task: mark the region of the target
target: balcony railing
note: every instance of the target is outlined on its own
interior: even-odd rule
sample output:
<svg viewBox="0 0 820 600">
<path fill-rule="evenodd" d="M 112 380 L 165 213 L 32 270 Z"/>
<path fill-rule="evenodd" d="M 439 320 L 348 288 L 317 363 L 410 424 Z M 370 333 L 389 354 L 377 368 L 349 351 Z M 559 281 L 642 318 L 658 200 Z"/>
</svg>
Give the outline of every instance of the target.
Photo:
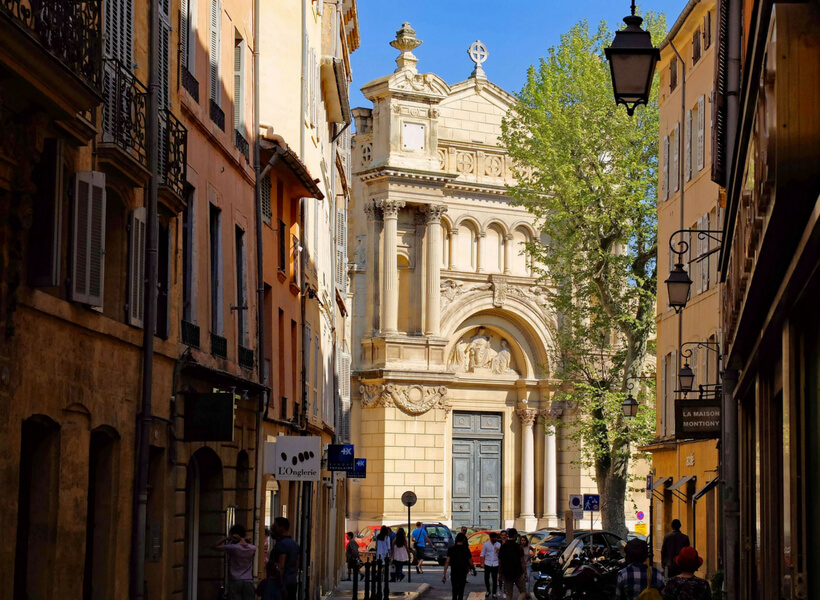
<svg viewBox="0 0 820 600">
<path fill-rule="evenodd" d="M 69 2 L 65 0 L 0 0 L 0 13 L 4 13 L 10 17 L 12 21 L 29 30 L 44 48 L 95 89 L 100 91 L 102 82 L 102 53 L 101 0 L 79 0 L 75 2 Z"/>
<path fill-rule="evenodd" d="M 222 358 L 227 358 L 227 340 L 226 338 L 213 333 L 211 333 L 211 355 Z"/>
<path fill-rule="evenodd" d="M 249 160 L 249 143 L 239 131 L 235 129 L 235 144 L 236 148 L 240 151 L 247 160 Z"/>
<path fill-rule="evenodd" d="M 239 344 L 238 349 L 238 361 L 240 366 L 244 368 L 249 370 L 253 370 L 254 366 L 254 351 Z"/>
<path fill-rule="evenodd" d="M 196 324 L 183 320 L 181 323 L 181 336 L 183 344 L 197 348 L 200 348 L 200 328 Z"/>
<path fill-rule="evenodd" d="M 209 99 L 209 103 L 210 119 L 223 131 L 225 131 L 225 117 L 224 112 L 219 105 L 214 102 L 213 99 Z"/>
<path fill-rule="evenodd" d="M 183 198 L 183 190 L 186 179 L 187 149 L 187 130 L 169 110 L 165 109 L 160 112 L 160 126 L 161 130 L 160 145 L 160 183 L 167 187 L 179 197 Z"/>
<path fill-rule="evenodd" d="M 136 159 L 142 166 L 147 166 L 146 127 L 147 123 L 147 88 L 122 63 L 114 59 L 106 59 L 104 75 L 102 127 L 102 143 L 114 144 Z"/>
<path fill-rule="evenodd" d="M 199 103 L 199 83 L 195 77 L 188 70 L 184 65 L 181 69 L 181 74 L 182 84 L 184 88 L 189 94 L 195 102 Z"/>
</svg>

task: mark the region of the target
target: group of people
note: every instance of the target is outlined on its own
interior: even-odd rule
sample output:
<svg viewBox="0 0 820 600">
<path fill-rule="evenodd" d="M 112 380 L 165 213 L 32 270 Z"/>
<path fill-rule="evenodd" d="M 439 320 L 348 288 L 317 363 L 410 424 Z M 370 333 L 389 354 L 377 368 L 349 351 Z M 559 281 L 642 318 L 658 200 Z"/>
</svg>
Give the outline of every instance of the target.
<svg viewBox="0 0 820 600">
<path fill-rule="evenodd" d="M 483 544 L 480 554 L 480 565 L 484 570 L 485 598 L 497 598 L 498 586 L 502 586 L 504 598 L 512 599 L 514 587 L 530 599 L 529 586 L 533 551 L 526 536 L 519 536 L 517 529 L 512 528 L 499 533 L 491 532 L 488 540 Z M 453 600 L 463 600 L 468 572 L 475 571 L 465 532 L 461 531 L 455 538 L 455 543 L 448 551 L 442 582 L 446 581 L 448 567 L 451 571 L 451 579 Z"/>
<path fill-rule="evenodd" d="M 286 518 L 277 516 L 274 520 L 272 530 L 267 538 L 268 559 L 266 563 L 266 575 L 255 588 L 253 581 L 253 566 L 257 548 L 251 541 L 244 526 L 236 524 L 229 531 L 229 535 L 212 546 L 215 550 L 225 552 L 228 564 L 228 599 L 233 600 L 253 600 L 258 595 L 264 600 L 296 600 L 300 549 L 298 544 L 290 535 L 290 521 Z"/>
<path fill-rule="evenodd" d="M 394 570 L 389 581 L 401 582 L 405 577 L 404 568 L 410 561 L 409 541 L 405 529 L 401 527 L 394 533 L 390 526 L 383 525 L 376 536 L 376 559 L 381 560 L 384 565 L 392 565 Z M 347 532 L 348 541 L 346 548 L 347 578 L 342 580 L 349 580 L 359 576 L 359 548 L 354 532 Z M 420 560 L 416 571 L 421 573 L 420 566 L 424 562 Z"/>
<path fill-rule="evenodd" d="M 666 571 L 666 577 L 657 569 L 653 569 L 646 564 L 648 553 L 647 543 L 638 539 L 632 540 L 626 544 L 625 550 L 627 566 L 619 572 L 616 587 L 616 600 L 634 600 L 645 590 L 650 587 L 658 590 L 663 600 L 712 600 L 710 583 L 694 574 L 704 562 L 695 548 L 691 547 L 689 537 L 681 532 L 681 522 L 676 519 L 671 522 L 673 531 L 664 538 L 661 555 L 663 564 Z"/>
</svg>

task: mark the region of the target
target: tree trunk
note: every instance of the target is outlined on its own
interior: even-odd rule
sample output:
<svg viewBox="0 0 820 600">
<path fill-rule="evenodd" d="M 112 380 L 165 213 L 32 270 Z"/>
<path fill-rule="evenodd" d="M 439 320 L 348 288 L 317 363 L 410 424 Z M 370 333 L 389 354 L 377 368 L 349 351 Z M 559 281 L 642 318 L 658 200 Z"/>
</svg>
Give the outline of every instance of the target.
<svg viewBox="0 0 820 600">
<path fill-rule="evenodd" d="M 625 538 L 628 532 L 625 522 L 625 506 L 627 486 L 628 458 L 628 444 L 622 443 L 619 447 L 615 446 L 606 461 L 599 461 L 596 465 L 596 474 L 598 489 L 601 496 L 601 515 L 603 529 L 619 534 Z"/>
</svg>

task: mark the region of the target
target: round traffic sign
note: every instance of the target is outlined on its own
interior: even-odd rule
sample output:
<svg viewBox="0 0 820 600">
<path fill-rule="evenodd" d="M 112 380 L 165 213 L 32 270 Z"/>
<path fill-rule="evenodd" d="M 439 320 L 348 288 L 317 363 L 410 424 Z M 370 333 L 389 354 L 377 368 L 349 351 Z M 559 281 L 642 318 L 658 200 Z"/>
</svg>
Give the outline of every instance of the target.
<svg viewBox="0 0 820 600">
<path fill-rule="evenodd" d="M 581 495 L 571 495 L 569 505 L 570 503 L 570 508 L 574 509 L 578 509 L 582 508 L 583 504 L 583 500 Z"/>
<path fill-rule="evenodd" d="M 643 521 L 645 516 L 644 512 L 642 511 L 638 511 L 636 516 L 639 521 Z"/>
<path fill-rule="evenodd" d="M 404 506 L 410 507 L 414 506 L 417 502 L 417 498 L 416 494 L 412 491 L 407 491 L 402 494 L 401 499 Z"/>
</svg>

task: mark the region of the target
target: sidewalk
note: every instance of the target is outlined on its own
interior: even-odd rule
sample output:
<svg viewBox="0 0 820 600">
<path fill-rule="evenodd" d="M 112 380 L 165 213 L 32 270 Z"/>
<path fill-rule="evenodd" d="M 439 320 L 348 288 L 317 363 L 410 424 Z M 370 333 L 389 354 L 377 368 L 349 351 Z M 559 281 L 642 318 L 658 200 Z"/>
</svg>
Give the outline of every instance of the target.
<svg viewBox="0 0 820 600">
<path fill-rule="evenodd" d="M 390 583 L 390 599 L 405 600 L 419 600 L 425 596 L 432 587 L 426 583 L 417 583 Z M 352 600 L 352 581 L 344 581 L 339 584 L 327 598 L 327 600 Z M 364 599 L 364 580 L 359 580 L 358 599 Z"/>
</svg>

